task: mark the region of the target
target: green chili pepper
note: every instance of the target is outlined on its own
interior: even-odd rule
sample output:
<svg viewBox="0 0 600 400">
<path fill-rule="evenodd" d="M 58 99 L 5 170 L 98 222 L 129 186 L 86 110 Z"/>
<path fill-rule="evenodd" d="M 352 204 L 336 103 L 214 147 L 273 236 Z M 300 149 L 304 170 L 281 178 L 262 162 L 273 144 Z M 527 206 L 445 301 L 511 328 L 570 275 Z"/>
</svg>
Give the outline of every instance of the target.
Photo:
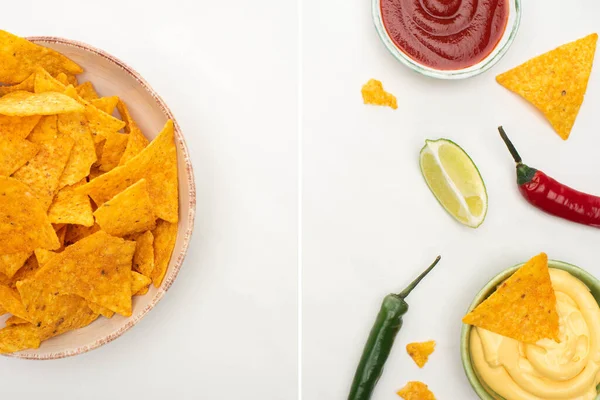
<svg viewBox="0 0 600 400">
<path fill-rule="evenodd" d="M 404 290 L 398 294 L 388 294 L 383 301 L 381 307 L 364 348 L 362 356 L 354 377 L 348 400 L 366 400 L 370 399 L 373 391 L 383 371 L 384 366 L 393 345 L 394 340 L 402 325 L 402 317 L 408 310 L 409 306 L 404 300 L 425 276 L 434 268 L 442 257 L 438 256 L 433 263 Z"/>
</svg>

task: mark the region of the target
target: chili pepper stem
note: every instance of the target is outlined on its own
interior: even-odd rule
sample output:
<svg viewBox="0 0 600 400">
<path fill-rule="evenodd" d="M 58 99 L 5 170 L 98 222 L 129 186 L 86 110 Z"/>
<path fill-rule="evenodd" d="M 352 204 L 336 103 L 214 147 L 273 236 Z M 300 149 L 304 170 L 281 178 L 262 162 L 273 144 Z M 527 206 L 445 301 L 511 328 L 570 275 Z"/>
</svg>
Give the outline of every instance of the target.
<svg viewBox="0 0 600 400">
<path fill-rule="evenodd" d="M 500 135 L 512 156 L 515 162 L 515 163 L 520 164 L 522 163 L 522 159 L 513 144 L 508 137 L 502 126 L 499 126 L 498 129 Z"/>
<path fill-rule="evenodd" d="M 401 298 L 404 299 L 408 297 L 408 296 L 411 292 L 420 282 L 437 264 L 440 260 L 442 256 L 437 256 L 437 257 L 431 265 L 423 272 L 412 282 L 401 292 L 397 295 Z"/>
</svg>

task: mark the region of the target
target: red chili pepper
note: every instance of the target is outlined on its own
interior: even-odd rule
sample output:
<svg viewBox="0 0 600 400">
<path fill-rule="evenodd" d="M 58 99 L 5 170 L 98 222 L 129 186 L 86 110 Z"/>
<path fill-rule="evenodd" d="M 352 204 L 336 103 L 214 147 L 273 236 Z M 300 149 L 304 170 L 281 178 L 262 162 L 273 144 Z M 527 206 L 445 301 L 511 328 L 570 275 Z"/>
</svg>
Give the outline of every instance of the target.
<svg viewBox="0 0 600 400">
<path fill-rule="evenodd" d="M 498 129 L 502 138 L 516 163 L 517 181 L 522 196 L 531 204 L 545 212 L 571 221 L 600 228 L 600 197 L 578 191 L 559 182 L 540 171 L 523 164 L 520 156 L 501 126 Z"/>
</svg>

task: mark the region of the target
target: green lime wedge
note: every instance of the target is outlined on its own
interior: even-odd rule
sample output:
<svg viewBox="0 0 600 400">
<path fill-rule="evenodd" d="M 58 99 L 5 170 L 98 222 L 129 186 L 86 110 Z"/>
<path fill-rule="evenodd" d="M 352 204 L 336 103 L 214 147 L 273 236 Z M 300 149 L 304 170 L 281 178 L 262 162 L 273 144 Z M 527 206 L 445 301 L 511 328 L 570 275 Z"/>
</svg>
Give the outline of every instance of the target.
<svg viewBox="0 0 600 400">
<path fill-rule="evenodd" d="M 434 195 L 447 212 L 464 225 L 474 228 L 479 227 L 483 222 L 487 213 L 488 199 L 485 185 L 477 167 L 465 151 L 458 144 L 446 139 L 427 140 L 420 153 L 420 165 L 423 176 L 428 186 Z"/>
</svg>

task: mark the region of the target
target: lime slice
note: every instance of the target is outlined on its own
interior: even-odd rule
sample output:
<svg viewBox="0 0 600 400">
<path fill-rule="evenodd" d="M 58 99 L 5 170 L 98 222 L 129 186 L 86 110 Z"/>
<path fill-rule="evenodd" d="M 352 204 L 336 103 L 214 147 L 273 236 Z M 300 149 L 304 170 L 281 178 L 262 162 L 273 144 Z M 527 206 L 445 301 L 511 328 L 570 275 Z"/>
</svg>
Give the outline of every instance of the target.
<svg viewBox="0 0 600 400">
<path fill-rule="evenodd" d="M 427 184 L 439 202 L 451 216 L 463 224 L 473 228 L 480 226 L 483 222 L 487 213 L 488 199 L 485 184 L 475 164 L 465 151 L 455 143 L 446 139 L 427 140 L 420 153 L 420 164 L 421 170 Z"/>
</svg>

